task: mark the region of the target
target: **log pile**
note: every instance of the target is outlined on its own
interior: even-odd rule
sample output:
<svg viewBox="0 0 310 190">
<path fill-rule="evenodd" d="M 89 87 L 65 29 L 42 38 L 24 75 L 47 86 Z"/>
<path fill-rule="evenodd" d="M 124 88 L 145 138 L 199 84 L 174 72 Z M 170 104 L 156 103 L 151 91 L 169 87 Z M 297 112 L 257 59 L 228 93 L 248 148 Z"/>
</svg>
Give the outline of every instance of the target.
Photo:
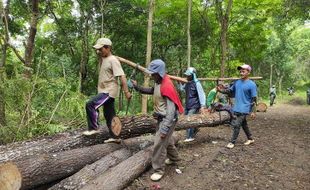
<svg viewBox="0 0 310 190">
<path fill-rule="evenodd" d="M 153 135 L 144 135 L 156 132 L 156 121 L 153 117 L 145 115 L 139 116 L 128 116 L 120 118 L 120 123 L 121 129 L 120 136 L 124 140 L 119 144 L 114 143 L 106 144 L 102 144 L 103 140 L 109 138 L 107 130 L 103 130 L 99 133 L 89 137 L 81 135 L 81 131 L 61 134 L 53 137 L 30 142 L 14 144 L 0 147 L 0 170 L 9 164 L 12 169 L 12 173 L 17 173 L 9 180 L 0 181 L 0 183 L 16 186 L 21 185 L 21 189 L 31 189 L 52 183 L 60 182 L 49 188 L 53 190 L 64 189 L 122 189 L 137 177 L 150 166 L 151 159 L 150 154 L 152 149 Z M 205 115 L 181 116 L 176 127 L 176 131 L 183 130 L 191 127 L 195 128 L 202 127 L 213 127 L 222 124 L 230 119 L 229 113 L 223 111 Z M 181 133 L 175 133 L 174 138 L 179 141 L 182 137 Z M 5 190 L 14 188 L 6 188 Z"/>
</svg>

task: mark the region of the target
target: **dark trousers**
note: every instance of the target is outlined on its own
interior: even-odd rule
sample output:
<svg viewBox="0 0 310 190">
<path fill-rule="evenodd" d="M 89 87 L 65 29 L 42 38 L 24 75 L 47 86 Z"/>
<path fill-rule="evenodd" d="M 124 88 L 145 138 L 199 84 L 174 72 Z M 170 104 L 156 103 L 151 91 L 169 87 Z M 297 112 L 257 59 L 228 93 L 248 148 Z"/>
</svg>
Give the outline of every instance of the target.
<svg viewBox="0 0 310 190">
<path fill-rule="evenodd" d="M 115 136 L 111 129 L 111 123 L 113 118 L 116 114 L 114 106 L 115 99 L 109 96 L 105 93 L 99 93 L 99 94 L 91 98 L 86 104 L 87 121 L 89 130 L 95 130 L 99 128 L 99 109 L 102 105 L 103 106 L 104 116 L 106 120 L 106 124 L 109 130 L 110 135 L 111 137 L 115 137 Z"/>
<path fill-rule="evenodd" d="M 232 121 L 231 124 L 231 125 L 233 129 L 233 134 L 231 139 L 231 143 L 235 144 L 239 134 L 241 126 L 246 135 L 249 140 L 252 140 L 252 136 L 249 129 L 248 124 L 247 126 L 246 114 L 238 113 L 234 113 L 233 116 L 234 116 Z"/>
</svg>

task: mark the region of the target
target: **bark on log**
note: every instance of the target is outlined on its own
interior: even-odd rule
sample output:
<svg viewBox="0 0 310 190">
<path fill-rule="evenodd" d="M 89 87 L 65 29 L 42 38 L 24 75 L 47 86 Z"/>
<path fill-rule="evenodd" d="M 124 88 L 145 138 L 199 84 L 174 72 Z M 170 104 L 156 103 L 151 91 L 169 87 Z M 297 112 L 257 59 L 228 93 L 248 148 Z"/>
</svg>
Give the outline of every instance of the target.
<svg viewBox="0 0 310 190">
<path fill-rule="evenodd" d="M 151 154 L 153 147 L 149 147 L 148 149 L 142 150 L 114 167 L 103 173 L 83 187 L 82 190 L 120 190 L 124 188 L 131 182 L 143 173 L 151 164 Z M 175 143 L 179 141 L 183 136 L 183 133 L 174 133 L 173 136 Z"/>
<path fill-rule="evenodd" d="M 49 190 L 66 190 L 79 189 L 86 185 L 87 183 L 114 166 L 118 164 L 131 156 L 132 151 L 130 151 L 127 149 L 120 149 L 106 156 L 101 159 L 90 165 L 86 166 L 78 172 L 71 176 L 63 180 L 59 183 L 50 188 Z M 139 147 L 140 150 L 144 149 L 153 143 L 153 136 L 145 136 L 147 137 L 134 138 L 141 141 L 140 148 Z M 183 134 L 179 133 L 174 133 L 173 136 L 175 140 L 175 144 L 176 143 L 182 138 Z M 126 145 L 130 147 L 134 147 L 136 146 L 130 145 L 134 142 L 126 142 Z M 136 151 L 136 148 L 131 150 Z M 127 141 L 130 139 L 126 140 Z"/>
<path fill-rule="evenodd" d="M 21 186 L 22 177 L 18 169 L 15 164 L 14 164 L 10 162 L 0 165 L 0 190 L 19 190 Z"/>
<path fill-rule="evenodd" d="M 148 149 L 142 150 L 126 160 L 117 165 L 90 182 L 90 183 L 83 187 L 82 190 L 120 190 L 124 188 L 133 180 L 138 177 L 141 173 L 145 171 L 146 168 L 150 166 L 151 162 L 151 155 L 152 147 L 149 147 Z"/>
<path fill-rule="evenodd" d="M 76 148 L 79 148 L 93 145 L 103 143 L 104 140 L 108 139 L 109 135 L 108 131 L 104 128 L 99 135 L 94 135 L 90 137 L 83 136 L 81 129 L 75 131 L 63 133 L 53 136 L 46 137 L 32 141 L 19 142 L 10 144 L 5 146 L 0 146 L 0 163 L 8 161 L 16 161 L 30 157 L 36 155 L 44 153 L 50 153 L 64 151 Z"/>
<path fill-rule="evenodd" d="M 109 134 L 105 126 L 100 133 L 90 136 L 84 136 L 81 134 L 81 130 L 74 131 L 70 133 L 64 133 L 54 136 L 51 138 L 45 138 L 35 141 L 16 143 L 6 146 L 0 147 L 0 163 L 11 160 L 16 161 L 30 157 L 34 155 L 45 153 L 51 153 L 83 147 L 101 143 L 105 140 L 109 138 Z M 156 128 L 156 121 L 153 117 L 146 115 L 142 115 L 140 116 L 129 116 L 121 118 L 123 128 L 120 136 L 124 139 L 142 135 L 148 133 L 154 133 Z M 176 130 L 182 130 L 191 127 L 212 127 L 223 123 L 229 119 L 229 114 L 224 111 L 220 112 L 216 112 L 212 114 L 208 115 L 196 115 L 188 117 L 190 119 L 183 118 L 181 116 L 177 124 Z"/>
<path fill-rule="evenodd" d="M 175 129 L 176 131 L 183 130 L 190 128 L 209 127 L 213 127 L 224 123 L 225 122 L 230 120 L 230 116 L 228 112 L 226 111 L 220 111 L 222 112 L 217 112 L 210 114 L 203 114 L 205 115 L 200 114 L 188 116 L 181 116 L 178 121 Z M 122 125 L 122 130 L 120 134 L 121 138 L 127 138 L 147 133 L 154 133 L 156 130 L 156 120 L 151 116 L 147 115 L 144 115 L 140 116 L 129 116 L 120 118 Z"/>
<path fill-rule="evenodd" d="M 135 138 L 133 139 L 129 139 L 125 141 L 121 144 L 101 144 L 83 148 L 70 150 L 57 153 L 43 154 L 29 158 L 24 160 L 20 160 L 14 163 L 17 167 L 22 175 L 22 189 L 28 189 L 64 178 L 73 174 L 83 168 L 86 164 L 91 164 L 106 155 L 116 150 L 120 149 L 124 147 L 129 147 L 135 150 L 140 149 L 139 147 L 143 146 L 147 146 L 153 143 L 150 138 Z"/>
</svg>

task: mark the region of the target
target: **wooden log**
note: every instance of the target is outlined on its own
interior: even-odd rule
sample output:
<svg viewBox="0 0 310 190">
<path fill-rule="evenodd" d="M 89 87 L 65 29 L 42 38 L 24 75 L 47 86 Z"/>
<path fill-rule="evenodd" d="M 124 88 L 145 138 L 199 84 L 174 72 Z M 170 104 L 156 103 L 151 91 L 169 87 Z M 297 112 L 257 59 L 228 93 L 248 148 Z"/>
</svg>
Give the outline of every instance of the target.
<svg viewBox="0 0 310 190">
<path fill-rule="evenodd" d="M 228 112 L 224 111 L 220 111 L 222 112 L 217 112 L 205 114 L 199 114 L 188 116 L 183 116 L 185 115 L 180 116 L 175 129 L 176 131 L 183 130 L 190 128 L 209 127 L 213 127 L 224 123 L 230 120 L 230 116 Z M 133 116 L 121 117 L 120 120 L 122 125 L 122 129 L 120 135 L 123 138 L 127 138 L 147 133 L 154 133 L 156 130 L 156 121 L 152 116 L 146 115 L 142 115 L 140 116 Z"/>
<path fill-rule="evenodd" d="M 98 176 L 83 187 L 82 190 L 120 190 L 124 188 L 131 182 L 136 178 L 142 174 L 151 164 L 151 154 L 153 147 L 150 147 L 135 154 L 129 158 L 125 160 L 119 164 Z M 183 133 L 174 133 L 173 136 L 176 144 L 183 137 Z"/>
<path fill-rule="evenodd" d="M 43 154 L 29 158 L 25 160 L 20 160 L 15 163 L 22 175 L 22 189 L 30 189 L 35 187 L 41 185 L 69 176 L 78 171 L 86 165 L 94 162 L 113 151 L 120 149 L 122 146 L 119 144 L 101 144 L 83 148 L 70 150 L 57 153 Z"/>
<path fill-rule="evenodd" d="M 147 74 L 147 69 L 144 67 L 137 64 L 133 62 L 118 56 L 116 56 L 120 62 L 124 63 L 132 67 L 136 68 L 141 71 Z M 227 78 L 198 78 L 198 80 L 203 81 L 226 81 L 237 80 L 241 78 L 239 77 L 231 77 Z M 186 78 L 178 77 L 179 76 L 167 75 L 173 80 L 175 80 L 179 82 L 184 83 L 188 82 Z M 259 80 L 263 79 L 263 77 L 248 77 L 252 80 Z"/>
<path fill-rule="evenodd" d="M 22 189 L 30 189 L 34 187 L 58 180 L 62 179 L 75 173 L 85 166 L 85 165 L 90 164 L 98 160 L 104 156 L 123 147 L 131 147 L 133 150 L 145 145 L 145 144 L 149 145 L 152 144 L 152 140 L 145 138 L 142 140 L 138 138 L 133 139 L 129 139 L 120 144 L 110 143 L 112 144 L 101 144 L 88 147 L 59 152 L 57 153 L 43 154 L 26 159 L 13 162 L 17 167 L 22 175 Z"/>
<path fill-rule="evenodd" d="M 8 162 L 9 163 L 1 164 L 0 167 L 0 190 L 19 190 L 21 186 L 22 177 L 18 169 L 14 163 Z"/>
<path fill-rule="evenodd" d="M 71 149 L 84 147 L 102 143 L 107 139 L 108 139 L 109 135 L 108 131 L 104 128 L 100 133 L 100 134 L 89 137 L 84 136 L 81 129 L 70 132 L 61 133 L 56 135 L 52 136 L 45 137 L 31 141 L 18 142 L 6 145 L 7 146 L 0 146 L 0 163 L 8 161 L 16 161 L 21 159 L 25 159 L 32 156 L 44 153 L 50 153 L 69 150 Z"/>
<path fill-rule="evenodd" d="M 120 190 L 124 188 L 133 180 L 138 177 L 141 173 L 145 171 L 146 168 L 150 166 L 151 162 L 151 155 L 152 147 L 149 147 L 148 149 L 142 150 L 126 160 L 122 162 L 96 178 L 82 188 L 80 189 L 85 190 Z"/>
<path fill-rule="evenodd" d="M 141 150 L 146 148 L 153 143 L 153 136 L 147 136 L 145 137 L 141 137 L 137 138 L 138 142 L 140 139 L 141 143 L 140 145 L 141 145 L 139 149 L 133 149 L 131 148 L 132 151 L 129 151 L 128 149 L 121 149 L 109 154 L 101 159 L 90 165 L 86 166 L 78 172 L 71 176 L 63 180 L 59 183 L 50 188 L 49 190 L 66 190 L 79 189 L 86 185 L 87 183 L 102 174 L 110 168 L 111 168 L 121 162 L 130 157 L 132 152 L 137 150 Z M 183 134 L 181 133 L 175 133 L 174 132 L 173 137 L 176 143 L 182 138 Z M 130 146 L 128 147 L 136 147 L 130 144 L 134 142 L 127 142 L 126 144 Z"/>
<path fill-rule="evenodd" d="M 99 133 L 91 136 L 84 136 L 81 134 L 81 130 L 74 131 L 69 133 L 64 133 L 50 137 L 46 137 L 35 141 L 16 143 L 6 146 L 0 147 L 0 163 L 11 160 L 12 161 L 17 161 L 21 159 L 25 159 L 34 155 L 46 153 L 51 153 L 73 149 L 92 145 L 101 143 L 105 140 L 109 138 L 109 134 L 105 126 Z M 156 120 L 152 116 L 146 115 L 140 115 L 136 116 L 129 116 L 121 118 L 121 122 L 123 128 L 121 132 L 120 137 L 124 139 L 135 137 L 143 134 L 150 133 L 154 133 L 156 129 Z M 222 112 L 216 112 L 212 114 L 204 115 L 196 115 L 184 118 L 180 117 L 179 121 L 178 121 L 176 130 L 183 130 L 190 127 L 212 127 L 223 123 L 229 119 L 229 114 L 224 111 Z"/>
</svg>

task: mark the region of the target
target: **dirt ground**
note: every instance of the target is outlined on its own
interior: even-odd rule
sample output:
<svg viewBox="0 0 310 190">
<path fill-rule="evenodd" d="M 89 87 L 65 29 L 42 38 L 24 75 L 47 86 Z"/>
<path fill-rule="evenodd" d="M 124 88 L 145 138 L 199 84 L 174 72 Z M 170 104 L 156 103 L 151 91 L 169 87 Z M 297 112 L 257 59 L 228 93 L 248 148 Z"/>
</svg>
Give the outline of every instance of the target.
<svg viewBox="0 0 310 190">
<path fill-rule="evenodd" d="M 241 131 L 237 142 L 235 148 L 231 149 L 224 148 L 231 136 L 232 131 L 229 126 L 221 126 L 213 128 L 204 128 L 199 131 L 196 142 L 186 143 L 180 141 L 178 148 L 182 161 L 176 166 L 167 166 L 165 175 L 161 181 L 155 183 L 148 179 L 153 169 L 150 169 L 144 173 L 129 186 L 126 190 L 135 190 L 160 189 L 153 186 L 159 185 L 161 190 L 176 190 L 180 189 L 195 190 L 220 189 L 310 189 L 310 106 L 285 104 L 277 104 L 263 113 L 257 113 L 256 120 L 248 119 L 251 131 L 255 140 L 255 144 L 248 146 L 242 145 L 246 140 L 245 134 Z M 175 168 L 179 168 L 183 172 L 180 174 L 176 173 Z"/>
</svg>

